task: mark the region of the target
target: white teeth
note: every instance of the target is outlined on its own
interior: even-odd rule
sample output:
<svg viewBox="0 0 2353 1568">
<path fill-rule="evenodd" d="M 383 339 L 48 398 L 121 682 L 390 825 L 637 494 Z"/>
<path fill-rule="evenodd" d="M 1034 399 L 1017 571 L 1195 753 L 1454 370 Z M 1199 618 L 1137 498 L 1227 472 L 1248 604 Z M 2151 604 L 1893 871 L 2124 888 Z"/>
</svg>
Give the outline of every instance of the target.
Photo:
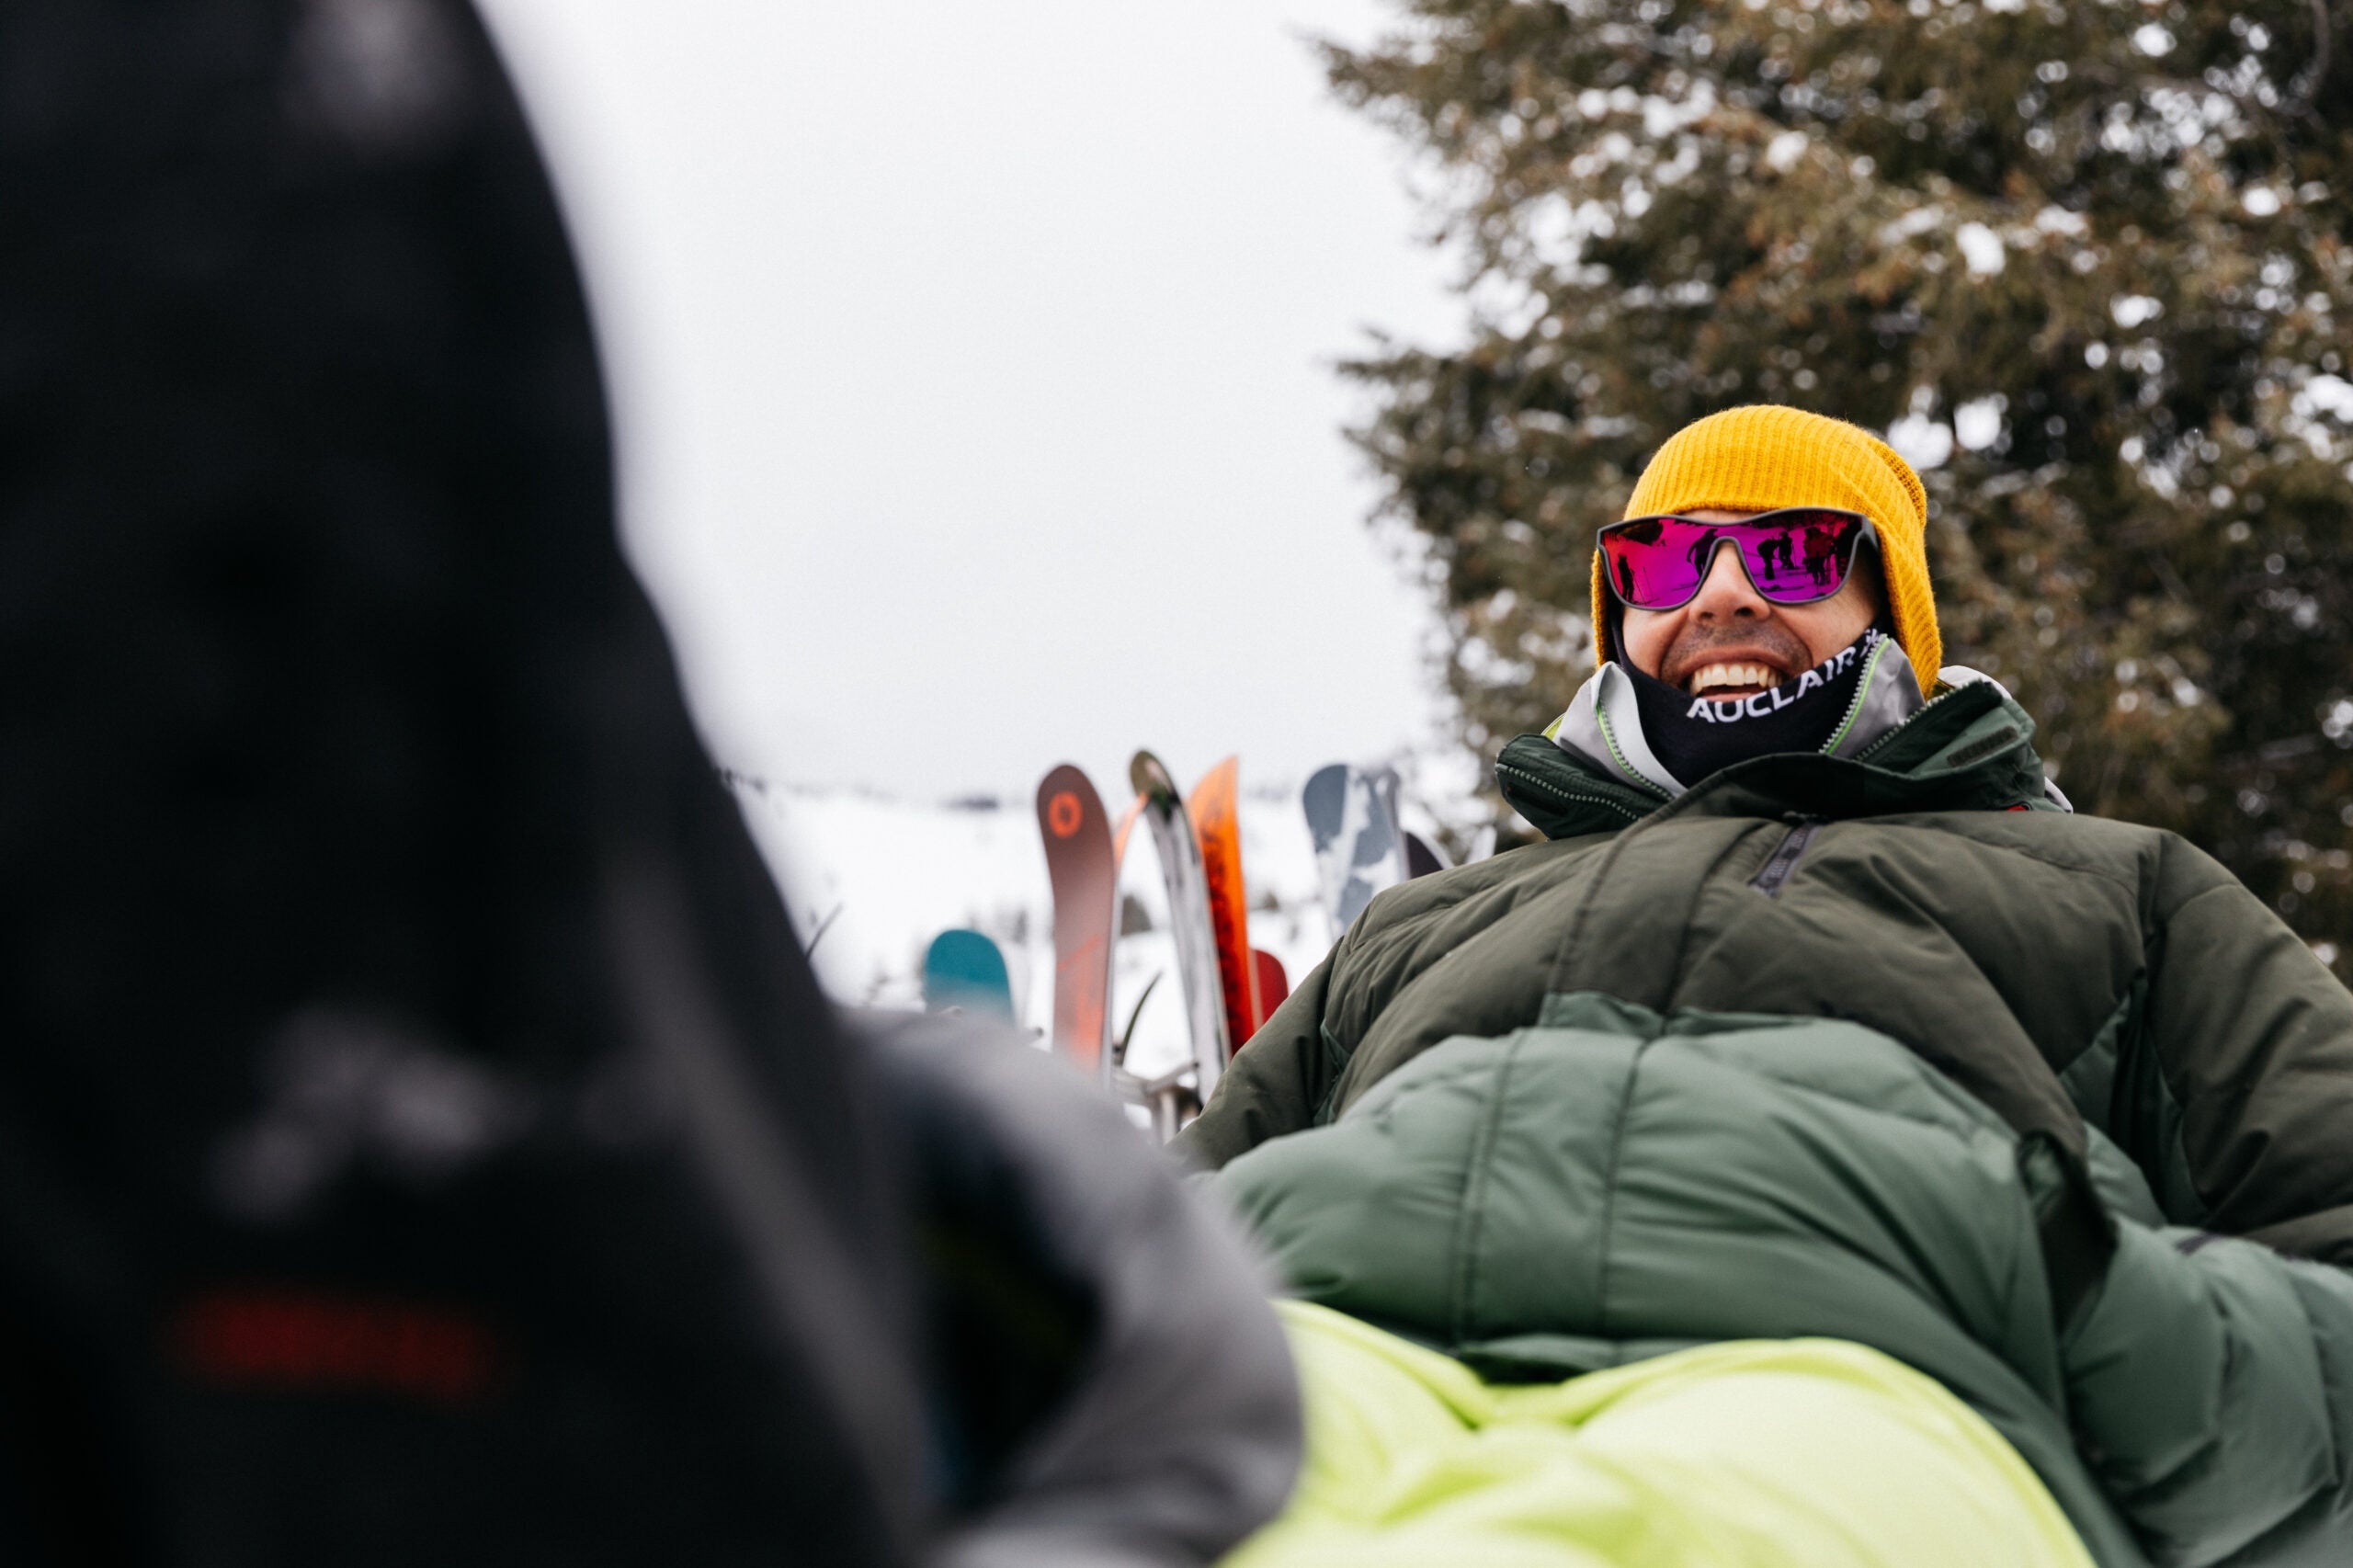
<svg viewBox="0 0 2353 1568">
<path fill-rule="evenodd" d="M 1751 663 L 1721 663 L 1704 666 L 1693 674 L 1688 684 L 1688 690 L 1695 696 L 1714 687 L 1749 687 L 1768 688 L 1778 683 L 1778 676 L 1768 666 Z"/>
</svg>

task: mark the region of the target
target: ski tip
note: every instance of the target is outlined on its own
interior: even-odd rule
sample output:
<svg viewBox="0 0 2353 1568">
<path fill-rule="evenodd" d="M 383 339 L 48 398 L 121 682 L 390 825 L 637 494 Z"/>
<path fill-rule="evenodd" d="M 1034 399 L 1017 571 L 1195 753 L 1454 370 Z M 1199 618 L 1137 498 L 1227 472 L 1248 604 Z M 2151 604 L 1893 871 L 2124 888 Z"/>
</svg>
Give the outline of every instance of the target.
<svg viewBox="0 0 2353 1568">
<path fill-rule="evenodd" d="M 1181 799 L 1173 777 L 1166 766 L 1151 751 L 1140 748 L 1131 760 L 1130 769 L 1131 785 L 1138 795 L 1163 801 L 1176 801 Z"/>
<path fill-rule="evenodd" d="M 966 927 L 941 931 L 929 945 L 925 959 L 923 986 L 926 1011 L 943 1011 L 951 1007 L 997 1016 L 1011 1020 L 1014 1017 L 1009 974 L 998 944 L 984 934 Z"/>
<path fill-rule="evenodd" d="M 1230 755 L 1213 766 L 1197 781 L 1188 801 L 1188 809 L 1198 816 L 1209 803 L 1222 801 L 1229 812 L 1238 793 L 1239 757 Z"/>
<path fill-rule="evenodd" d="M 1081 783 L 1092 790 L 1092 785 L 1083 768 L 1073 763 L 1064 762 L 1056 765 L 1041 777 L 1038 790 L 1039 799 L 1048 798 L 1050 791 Z"/>
<path fill-rule="evenodd" d="M 1079 835 L 1087 823 L 1104 821 L 1105 813 L 1099 796 L 1083 770 L 1067 762 L 1046 773 L 1037 791 L 1037 808 L 1040 827 L 1050 842 L 1070 839 Z"/>
<path fill-rule="evenodd" d="M 1254 948 L 1251 951 L 1258 1006 L 1258 1026 L 1262 1026 L 1290 995 L 1290 983 L 1284 965 L 1277 955 L 1265 949 Z"/>
</svg>

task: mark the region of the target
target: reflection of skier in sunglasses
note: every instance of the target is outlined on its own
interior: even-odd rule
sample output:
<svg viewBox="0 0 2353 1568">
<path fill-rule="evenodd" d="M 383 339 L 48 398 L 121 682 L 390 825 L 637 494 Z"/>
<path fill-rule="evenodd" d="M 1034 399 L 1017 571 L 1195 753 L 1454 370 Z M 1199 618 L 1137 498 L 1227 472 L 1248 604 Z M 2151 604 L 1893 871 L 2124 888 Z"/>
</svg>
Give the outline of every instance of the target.
<svg viewBox="0 0 2353 1568">
<path fill-rule="evenodd" d="M 1804 537 L 1804 560 L 1808 574 L 1818 584 L 1828 585 L 1831 562 L 1837 547 L 1832 531 L 1827 526 L 1816 526 L 1806 530 Z M 1785 542 L 1783 548 L 1785 554 L 1788 548 Z"/>
<path fill-rule="evenodd" d="M 1941 661 L 1919 479 L 1887 446 L 1852 426 L 1790 408 L 1739 408 L 1669 439 L 1640 478 L 1627 513 L 1721 526 L 1779 508 L 1834 507 L 1871 522 L 1873 551 L 1824 526 L 1800 546 L 1823 597 L 1795 606 L 1767 598 L 1717 538 L 1692 597 L 1662 611 L 1627 608 L 1641 572 L 1593 575 L 1599 668 L 1552 727 L 1504 746 L 1496 783 L 1549 842 L 1386 892 L 1253 1040 L 1181 1142 L 1219 1178 L 1311 1307 L 1289 1307 L 1326 1426 L 1421 1433 L 1397 1460 L 1475 1494 L 1483 1483 L 1461 1426 L 1540 1417 L 1473 1373 L 1517 1384 L 1567 1379 L 1540 1420 L 1583 1427 L 1545 1496 L 1570 1500 L 1630 1470 L 1656 1483 L 1642 1503 L 1699 1536 L 1729 1529 L 1711 1466 L 1736 1467 L 1744 1498 L 1784 1497 L 1766 1530 L 1787 1562 L 2077 1563 L 2353 1560 L 2353 998 L 2289 929 L 2212 858 L 2165 831 L 2073 815 L 2032 748 L 2033 721 L 1997 683 Z M 1293 1519 L 1309 1535 L 1393 1473 L 1363 1454 L 1325 1456 Z M 1571 1502 L 1527 1505 L 1555 1535 L 1586 1540 Z M 1436 1503 L 1419 1514 L 1430 1561 L 1451 1554 Z M 1612 1426 L 1620 1396 L 1643 1404 L 1639 1437 Z M 1853 1532 L 1811 1544 L 1828 1517 Z"/>
<path fill-rule="evenodd" d="M 1688 558 L 1694 571 L 1704 571 L 1707 563 L 1722 536 L 1711 528 L 1700 535 L 1688 551 Z"/>
</svg>

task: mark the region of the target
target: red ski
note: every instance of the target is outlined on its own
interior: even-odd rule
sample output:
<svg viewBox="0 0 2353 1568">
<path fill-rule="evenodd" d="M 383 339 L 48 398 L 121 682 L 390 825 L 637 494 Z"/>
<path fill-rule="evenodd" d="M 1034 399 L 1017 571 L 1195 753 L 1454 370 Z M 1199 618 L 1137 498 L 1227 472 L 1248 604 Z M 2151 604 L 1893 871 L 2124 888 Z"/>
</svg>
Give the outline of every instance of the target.
<svg viewBox="0 0 2353 1568">
<path fill-rule="evenodd" d="M 1113 1078 L 1108 1029 L 1108 993 L 1114 934 L 1118 859 L 1106 812 L 1097 793 L 1081 768 L 1066 764 L 1052 769 L 1042 780 L 1037 795 L 1037 810 L 1052 892 L 1055 983 L 1052 1022 L 1052 1047 L 1108 1087 Z"/>
<path fill-rule="evenodd" d="M 1257 1021 L 1261 1027 L 1289 996 L 1290 987 L 1287 973 L 1279 959 L 1274 954 L 1264 949 L 1252 949 L 1259 1016 Z"/>
</svg>

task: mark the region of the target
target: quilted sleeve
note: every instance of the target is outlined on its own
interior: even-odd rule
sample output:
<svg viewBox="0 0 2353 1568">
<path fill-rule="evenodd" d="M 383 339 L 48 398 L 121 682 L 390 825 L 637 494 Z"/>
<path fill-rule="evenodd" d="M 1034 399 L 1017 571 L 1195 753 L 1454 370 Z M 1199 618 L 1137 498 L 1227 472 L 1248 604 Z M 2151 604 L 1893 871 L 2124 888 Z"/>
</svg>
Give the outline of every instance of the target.
<svg viewBox="0 0 2353 1568">
<path fill-rule="evenodd" d="M 1334 958 L 1326 956 L 1260 1028 L 1222 1074 L 1205 1111 L 1176 1136 L 1173 1147 L 1196 1169 L 1213 1170 L 1271 1138 L 1309 1128 L 1337 1072 L 1323 1035 L 1323 1017 Z"/>
<path fill-rule="evenodd" d="M 2122 1223 L 2106 1278 L 2063 1341 L 2071 1413 L 2081 1450 L 2157 1564 L 2229 1563 L 2249 1567 L 2353 1561 L 2353 1276 L 2331 1266 L 2284 1257 L 2258 1244 L 2209 1233 Z"/>
</svg>

